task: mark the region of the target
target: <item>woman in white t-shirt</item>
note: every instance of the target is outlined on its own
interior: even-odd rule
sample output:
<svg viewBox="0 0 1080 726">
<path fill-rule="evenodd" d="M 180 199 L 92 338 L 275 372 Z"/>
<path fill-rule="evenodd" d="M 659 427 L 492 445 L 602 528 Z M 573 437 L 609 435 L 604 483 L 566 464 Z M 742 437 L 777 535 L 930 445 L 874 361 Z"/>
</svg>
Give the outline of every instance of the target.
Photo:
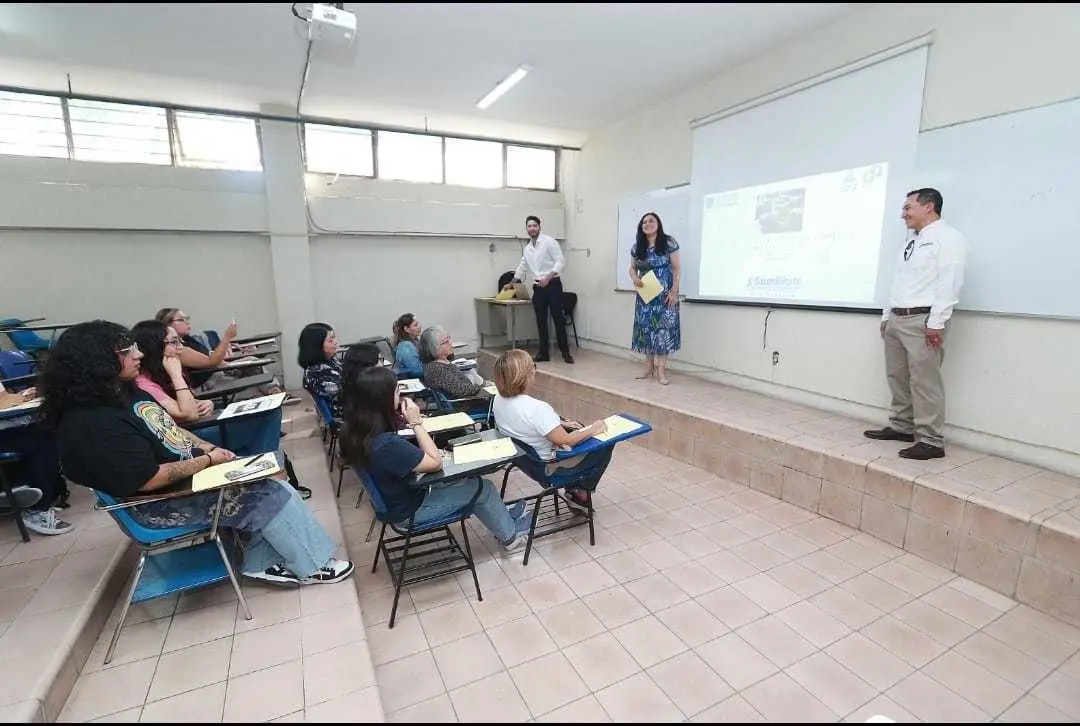
<svg viewBox="0 0 1080 726">
<path fill-rule="evenodd" d="M 556 470 L 590 470 L 589 477 L 582 479 L 581 488 L 566 489 L 564 498 L 576 509 L 587 508 L 587 498 L 584 490 L 594 491 L 610 461 L 613 449 L 609 447 L 581 456 L 555 461 L 556 448 L 566 450 L 605 430 L 603 419 L 585 427 L 579 423 L 562 419 L 548 403 L 527 394 L 535 379 L 536 368 L 532 357 L 523 350 L 515 349 L 504 352 L 495 363 L 494 372 L 495 384 L 499 394 L 493 402 L 493 411 L 497 429 L 502 433 L 530 446 L 546 464 L 543 473 L 549 475 Z M 522 468 L 531 478 L 538 479 L 540 472 L 527 465 Z"/>
</svg>

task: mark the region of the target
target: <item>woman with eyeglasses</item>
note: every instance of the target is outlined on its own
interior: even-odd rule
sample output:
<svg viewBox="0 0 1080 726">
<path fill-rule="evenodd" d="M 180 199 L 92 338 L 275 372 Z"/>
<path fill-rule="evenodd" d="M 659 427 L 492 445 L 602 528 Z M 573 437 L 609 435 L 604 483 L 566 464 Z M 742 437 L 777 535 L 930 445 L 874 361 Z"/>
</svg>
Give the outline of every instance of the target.
<svg viewBox="0 0 1080 726">
<path fill-rule="evenodd" d="M 100 320 L 69 327 L 55 342 L 41 377 L 43 422 L 56 430 L 62 469 L 71 481 L 121 499 L 183 488 L 193 475 L 209 467 L 235 459 L 235 454 L 180 428 L 164 409 L 132 384 L 140 372 L 141 353 L 124 326 Z M 353 574 L 353 563 L 334 558 L 336 546 L 302 500 L 288 485 L 271 478 L 214 491 L 144 502 L 125 510 L 148 529 L 208 525 L 219 510 L 221 526 L 239 533 L 246 542 L 243 552 L 242 574 L 271 583 L 304 585 L 340 582 Z M 225 499 L 218 510 L 219 494 Z"/>
<path fill-rule="evenodd" d="M 484 385 L 484 379 L 474 370 L 468 372 L 464 371 L 451 362 L 453 351 L 451 336 L 440 327 L 434 326 L 424 330 L 420 337 L 420 351 L 424 362 L 424 382 L 429 388 L 442 394 L 451 399 L 472 398 L 480 395 Z"/>
<path fill-rule="evenodd" d="M 167 327 L 156 321 L 142 321 L 132 328 L 132 337 L 142 356 L 139 375 L 135 380 L 136 387 L 148 394 L 178 422 L 184 424 L 195 422 L 214 413 L 213 401 L 195 399 L 190 385 L 179 365 L 178 349 L 184 347 L 174 329 Z M 238 453 L 249 455 L 276 448 L 281 434 L 280 425 L 274 424 L 274 430 L 269 430 L 270 419 L 258 417 L 253 419 L 239 418 L 228 424 L 229 443 Z M 305 500 L 311 497 L 311 491 L 300 483 L 286 454 L 285 465 L 289 481 Z M 220 442 L 217 424 L 195 429 L 196 433 L 216 444 Z"/>
<path fill-rule="evenodd" d="M 317 322 L 306 325 L 299 334 L 297 364 L 304 371 L 302 385 L 311 395 L 323 398 L 330 404 L 335 414 L 340 415 L 341 407 L 338 399 L 341 390 L 343 373 L 342 364 L 337 355 L 339 348 L 338 340 L 334 329 L 326 323 Z"/>
<path fill-rule="evenodd" d="M 222 365 L 229 355 L 232 345 L 238 334 L 236 323 L 232 322 L 225 330 L 218 345 L 211 351 L 204 342 L 192 334 L 193 329 L 190 323 L 191 318 L 181 308 L 167 307 L 159 310 L 155 316 L 157 321 L 174 329 L 181 339 L 182 346 L 178 352 L 181 365 L 188 370 L 188 377 L 193 387 L 198 388 L 206 384 L 215 372 L 201 369 L 215 369 Z"/>
<path fill-rule="evenodd" d="M 196 400 L 189 381 L 185 378 L 181 360 L 181 352 L 184 348 L 183 342 L 175 329 L 156 320 L 141 321 L 133 327 L 131 333 L 133 340 L 143 355 L 139 375 L 135 380 L 136 386 L 153 397 L 175 420 L 182 423 L 195 421 L 210 414 L 214 408 L 213 402 Z"/>
</svg>

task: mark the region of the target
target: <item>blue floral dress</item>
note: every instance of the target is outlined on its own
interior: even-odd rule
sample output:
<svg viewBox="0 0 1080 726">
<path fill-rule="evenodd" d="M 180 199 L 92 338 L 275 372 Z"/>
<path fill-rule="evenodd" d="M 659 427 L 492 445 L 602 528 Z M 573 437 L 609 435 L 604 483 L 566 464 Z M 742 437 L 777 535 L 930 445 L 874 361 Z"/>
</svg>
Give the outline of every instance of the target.
<svg viewBox="0 0 1080 726">
<path fill-rule="evenodd" d="M 678 303 L 674 308 L 669 308 L 666 303 L 667 292 L 673 287 L 674 279 L 670 257 L 670 253 L 680 250 L 675 239 L 668 237 L 668 253 L 663 255 L 657 254 L 653 248 L 647 248 L 645 260 L 632 257 L 632 262 L 638 275 L 643 275 L 651 269 L 663 286 L 663 292 L 646 305 L 639 296 L 635 295 L 635 311 L 632 340 L 632 350 L 649 355 L 667 355 L 681 348 L 681 329 Z"/>
</svg>

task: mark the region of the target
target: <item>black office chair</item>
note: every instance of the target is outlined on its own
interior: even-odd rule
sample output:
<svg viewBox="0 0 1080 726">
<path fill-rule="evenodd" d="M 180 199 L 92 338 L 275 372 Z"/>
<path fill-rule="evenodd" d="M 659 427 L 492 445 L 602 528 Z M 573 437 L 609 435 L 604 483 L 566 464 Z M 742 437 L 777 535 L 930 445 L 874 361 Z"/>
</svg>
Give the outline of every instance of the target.
<svg viewBox="0 0 1080 726">
<path fill-rule="evenodd" d="M 563 291 L 563 307 L 565 324 L 569 326 L 573 332 L 576 347 L 580 349 L 580 345 L 574 317 L 574 312 L 576 308 L 578 297 L 576 293 Z"/>
</svg>

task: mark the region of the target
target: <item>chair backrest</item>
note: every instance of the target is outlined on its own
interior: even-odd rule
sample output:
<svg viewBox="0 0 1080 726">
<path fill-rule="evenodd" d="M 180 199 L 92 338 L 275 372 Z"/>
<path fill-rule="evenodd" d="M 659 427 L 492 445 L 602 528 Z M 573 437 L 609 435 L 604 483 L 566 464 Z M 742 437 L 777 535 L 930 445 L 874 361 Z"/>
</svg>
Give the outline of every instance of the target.
<svg viewBox="0 0 1080 726">
<path fill-rule="evenodd" d="M 394 356 L 393 349 L 388 338 L 384 336 L 373 336 L 356 341 L 357 344 L 372 344 L 377 347 L 381 356 L 386 360 L 392 362 L 394 361 Z"/>
<path fill-rule="evenodd" d="M 221 340 L 219 333 L 214 330 L 204 330 L 203 332 L 211 349 L 215 349 L 220 344 Z"/>
<path fill-rule="evenodd" d="M 316 406 L 317 411 L 323 424 L 332 427 L 336 426 L 336 421 L 331 403 L 323 396 L 318 394 L 313 394 L 313 398 Z"/>
<path fill-rule="evenodd" d="M 36 372 L 36 360 L 24 351 L 0 351 L 0 378 L 6 379 L 15 378 L 31 375 Z"/>
<path fill-rule="evenodd" d="M 108 513 L 128 537 L 136 542 L 145 546 L 149 546 L 178 537 L 190 535 L 209 528 L 203 525 L 189 527 L 155 528 L 148 528 L 139 523 L 131 514 L 129 509 L 110 509 Z M 104 507 L 118 504 L 119 500 L 110 495 L 98 490 L 93 490 L 99 504 Z"/>
<path fill-rule="evenodd" d="M 367 492 L 374 511 L 378 520 L 382 521 L 386 521 L 387 509 L 385 502 L 373 479 L 366 470 L 354 465 L 353 470 Z"/>
<path fill-rule="evenodd" d="M 564 291 L 563 296 L 563 305 L 564 313 L 568 316 L 573 316 L 574 311 L 578 300 L 578 295 L 573 292 L 568 292 Z"/>
</svg>

